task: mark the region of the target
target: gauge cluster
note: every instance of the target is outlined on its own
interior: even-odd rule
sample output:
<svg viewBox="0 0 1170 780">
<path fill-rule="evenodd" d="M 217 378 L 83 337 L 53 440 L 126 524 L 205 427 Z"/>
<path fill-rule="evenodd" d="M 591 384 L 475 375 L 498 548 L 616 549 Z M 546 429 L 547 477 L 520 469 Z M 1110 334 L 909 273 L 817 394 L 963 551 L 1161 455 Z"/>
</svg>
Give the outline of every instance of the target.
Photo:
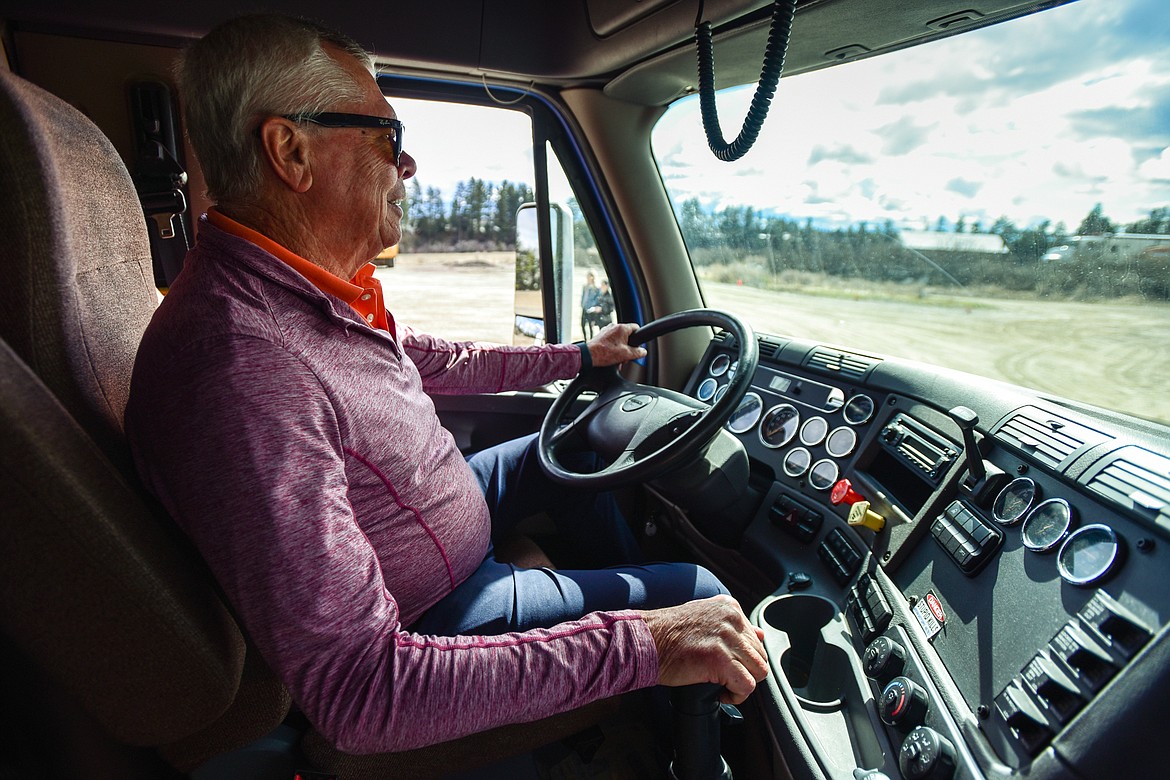
<svg viewBox="0 0 1170 780">
<path fill-rule="evenodd" d="M 780 615 L 803 614 L 802 599 L 829 600 L 848 626 L 859 673 L 854 681 L 842 666 L 832 665 L 831 697 L 808 704 L 815 681 L 782 665 L 776 669 L 777 701 L 786 701 L 785 727 L 804 730 L 811 743 L 826 745 L 850 729 L 853 751 L 891 777 L 906 776 L 903 758 L 939 754 L 940 777 L 981 777 L 1018 772 L 1058 778 L 1082 743 L 1085 719 L 1122 712 L 1126 695 L 1138 698 L 1143 718 L 1161 713 L 1161 697 L 1147 695 L 1135 670 L 1170 621 L 1170 453 L 1085 416 L 1076 417 L 1031 395 L 938 375 L 937 370 L 902 361 L 874 361 L 866 371 L 845 375 L 808 358 L 828 348 L 790 340 L 762 357 L 749 389 L 725 425 L 746 450 L 761 498 L 737 551 L 774 581 L 775 590 L 752 614 L 776 650 L 830 641 L 799 635 L 804 629 Z M 737 369 L 725 341 L 715 339 L 685 391 L 713 404 Z M 895 657 L 900 674 L 868 661 Z M 866 717 L 846 710 L 866 701 Z"/>
<path fill-rule="evenodd" d="M 1116 531 L 1108 525 L 1094 523 L 1078 528 L 1076 512 L 1066 499 L 1057 496 L 1040 500 L 1040 490 L 1030 477 L 1017 477 L 1002 489 L 995 499 L 992 509 L 993 518 L 1003 526 L 1020 526 L 1021 542 L 1026 550 L 1037 553 L 1050 553 L 1055 551 L 1058 570 L 1063 580 L 1074 585 L 1090 585 L 1106 578 L 1122 560 L 1122 542 Z"/>
<path fill-rule="evenodd" d="M 828 493 L 842 476 L 842 466 L 857 450 L 860 434 L 874 417 L 877 404 L 870 395 L 795 373 L 764 365 L 758 368 L 753 384 L 727 422 L 727 429 L 741 438 L 750 455 L 774 466 L 777 473 L 815 492 Z M 707 360 L 693 390 L 693 395 L 700 400 L 714 404 L 721 396 L 738 367 L 726 352 L 714 352 Z"/>
</svg>

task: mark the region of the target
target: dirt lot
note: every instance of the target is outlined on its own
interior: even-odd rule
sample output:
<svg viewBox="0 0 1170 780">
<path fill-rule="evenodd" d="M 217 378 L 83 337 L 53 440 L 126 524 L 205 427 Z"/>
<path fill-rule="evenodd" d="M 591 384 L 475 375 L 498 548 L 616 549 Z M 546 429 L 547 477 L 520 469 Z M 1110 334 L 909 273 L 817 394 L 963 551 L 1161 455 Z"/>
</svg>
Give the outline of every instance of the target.
<svg viewBox="0 0 1170 780">
<path fill-rule="evenodd" d="M 795 335 L 861 350 L 932 362 L 1170 423 L 1170 347 L 1170 304 L 1130 303 L 1105 304 L 950 298 L 940 303 L 930 299 L 893 301 L 861 296 L 838 297 L 766 292 L 736 285 L 705 283 L 709 306 L 731 310 L 746 318 L 758 332 Z M 456 338 L 510 342 L 513 304 L 512 253 L 470 253 L 466 254 L 399 255 L 394 269 L 380 269 L 389 307 L 398 319 L 417 328 Z"/>
</svg>

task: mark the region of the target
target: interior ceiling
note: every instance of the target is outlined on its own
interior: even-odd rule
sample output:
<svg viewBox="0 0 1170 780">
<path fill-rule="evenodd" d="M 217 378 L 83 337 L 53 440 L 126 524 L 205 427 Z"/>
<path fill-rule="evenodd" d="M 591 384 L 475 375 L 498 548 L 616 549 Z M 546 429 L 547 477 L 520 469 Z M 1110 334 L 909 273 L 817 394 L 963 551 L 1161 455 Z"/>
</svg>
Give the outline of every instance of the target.
<svg viewBox="0 0 1170 780">
<path fill-rule="evenodd" d="M 700 0 L 398 0 L 374 3 L 345 0 L 284 0 L 279 11 L 314 18 L 354 36 L 384 64 L 407 71 L 437 71 L 458 75 L 566 86 L 580 84 L 606 85 L 609 95 L 641 104 L 663 104 L 694 89 L 697 74 L 692 32 Z M 1057 0 L 800 0 L 784 71 L 791 74 L 821 67 L 843 59 L 871 55 L 1067 1 Z M 126 2 L 122 0 L 0 0 L 0 16 L 10 28 L 122 37 L 139 41 L 179 42 L 199 36 L 220 21 L 242 13 L 269 11 L 273 5 L 255 0 L 202 0 L 198 2 Z M 717 86 L 756 82 L 766 42 L 770 0 L 704 0 L 704 18 L 716 26 Z"/>
</svg>

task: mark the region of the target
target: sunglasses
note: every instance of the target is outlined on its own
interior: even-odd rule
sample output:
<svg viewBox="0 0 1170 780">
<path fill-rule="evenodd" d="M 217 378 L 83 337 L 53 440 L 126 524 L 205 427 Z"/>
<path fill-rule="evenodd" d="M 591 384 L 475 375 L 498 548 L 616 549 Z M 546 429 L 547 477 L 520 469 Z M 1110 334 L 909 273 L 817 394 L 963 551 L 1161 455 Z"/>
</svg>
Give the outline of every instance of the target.
<svg viewBox="0 0 1170 780">
<path fill-rule="evenodd" d="M 297 122 L 310 122 L 324 127 L 335 128 L 353 128 L 384 129 L 388 130 L 387 137 L 392 145 L 395 165 L 400 167 L 403 147 L 404 124 L 398 120 L 368 115 L 345 113 L 322 112 L 286 115 L 282 118 Z"/>
</svg>

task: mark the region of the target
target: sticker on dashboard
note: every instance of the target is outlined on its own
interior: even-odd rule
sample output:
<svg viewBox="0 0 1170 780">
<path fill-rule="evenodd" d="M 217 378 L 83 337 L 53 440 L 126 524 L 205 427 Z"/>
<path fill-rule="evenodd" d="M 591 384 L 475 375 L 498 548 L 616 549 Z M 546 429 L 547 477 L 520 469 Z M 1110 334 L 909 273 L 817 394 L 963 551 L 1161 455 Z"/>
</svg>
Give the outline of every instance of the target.
<svg viewBox="0 0 1170 780">
<path fill-rule="evenodd" d="M 928 591 L 924 597 L 917 600 L 912 607 L 912 611 L 929 640 L 933 640 L 935 636 L 941 632 L 946 619 L 945 613 L 939 599 L 932 591 Z"/>
</svg>

